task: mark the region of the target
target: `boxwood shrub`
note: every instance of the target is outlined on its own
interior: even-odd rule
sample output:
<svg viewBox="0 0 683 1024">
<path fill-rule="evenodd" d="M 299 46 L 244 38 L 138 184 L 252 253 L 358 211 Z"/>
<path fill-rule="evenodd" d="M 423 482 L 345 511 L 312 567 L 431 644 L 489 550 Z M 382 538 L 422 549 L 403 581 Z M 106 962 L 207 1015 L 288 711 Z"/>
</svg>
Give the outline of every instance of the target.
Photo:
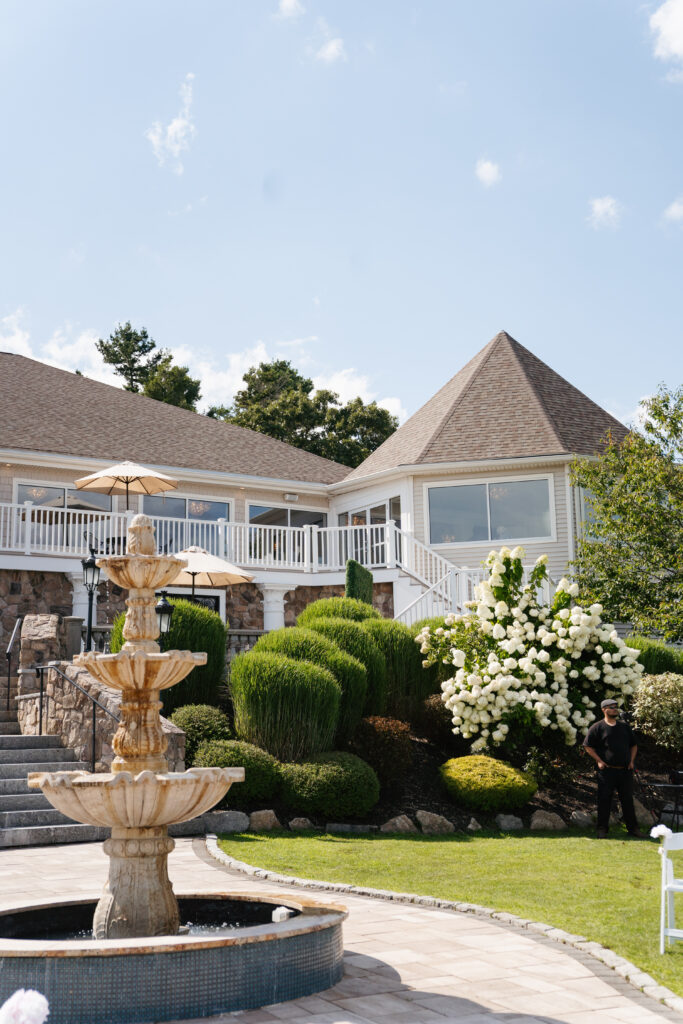
<svg viewBox="0 0 683 1024">
<path fill-rule="evenodd" d="M 412 764 L 413 750 L 410 735 L 410 728 L 407 722 L 390 718 L 374 716 L 362 719 L 350 744 L 350 750 L 367 761 L 375 771 L 383 787 L 389 787 L 400 779 Z"/>
<path fill-rule="evenodd" d="M 359 622 L 369 618 L 381 618 L 380 613 L 370 604 L 354 598 L 340 596 L 321 599 L 311 603 L 304 608 L 297 618 L 297 626 L 310 626 L 314 619 L 335 617 Z"/>
<path fill-rule="evenodd" d="M 272 631 L 261 637 L 254 646 L 253 651 L 274 651 L 295 659 L 309 661 L 322 666 L 333 674 L 341 686 L 341 699 L 335 739 L 339 745 L 345 744 L 353 734 L 361 718 L 367 690 L 367 674 L 365 666 L 356 658 L 342 650 L 338 645 L 321 633 L 311 629 L 296 627 Z"/>
<path fill-rule="evenodd" d="M 423 658 L 410 630 L 405 624 L 394 620 L 381 618 L 367 620 L 361 625 L 370 634 L 384 657 L 387 677 L 387 696 L 385 708 L 386 714 L 401 719 L 409 718 L 416 706 L 431 692 L 429 679 L 422 665 Z"/>
<path fill-rule="evenodd" d="M 666 644 L 662 641 L 638 635 L 633 635 L 626 638 L 626 643 L 630 646 L 639 650 L 638 659 L 643 665 L 647 674 L 656 675 L 667 673 L 673 673 L 683 675 L 683 649 L 676 648 Z"/>
<path fill-rule="evenodd" d="M 245 767 L 245 781 L 231 786 L 225 799 L 227 805 L 237 807 L 247 807 L 264 801 L 268 802 L 278 800 L 280 793 L 280 763 L 264 750 L 246 742 L 219 740 L 208 740 L 201 743 L 196 752 L 195 766 L 204 767 Z"/>
<path fill-rule="evenodd" d="M 187 767 L 192 767 L 198 746 L 204 741 L 211 740 L 231 740 L 232 732 L 228 718 L 223 712 L 214 706 L 203 705 L 186 705 L 177 709 L 169 718 L 174 724 L 184 730 L 186 736 L 185 751 L 185 761 Z"/>
<path fill-rule="evenodd" d="M 384 658 L 379 648 L 362 623 L 340 618 L 315 618 L 309 624 L 310 628 L 322 634 L 349 654 L 358 659 L 365 667 L 367 674 L 367 683 L 366 698 L 362 710 L 364 715 L 383 714 L 386 706 L 387 672 Z"/>
<path fill-rule="evenodd" d="M 299 661 L 271 651 L 250 651 L 237 656 L 232 662 L 230 684 L 234 710 L 235 732 L 239 738 L 263 748 L 281 760 L 298 760 L 331 748 L 337 726 L 341 696 L 341 686 L 329 670 L 307 661 Z"/>
<path fill-rule="evenodd" d="M 535 780 L 529 775 L 502 761 L 481 754 L 449 759 L 440 768 L 441 778 L 450 797 L 463 808 L 489 812 L 510 811 L 524 806 L 536 792 L 537 786 Z"/>
<path fill-rule="evenodd" d="M 227 628 L 220 615 L 212 610 L 183 599 L 171 597 L 169 601 L 174 608 L 170 631 L 163 644 L 163 650 L 185 650 L 208 653 L 206 665 L 195 667 L 188 676 L 171 688 L 161 691 L 163 714 L 168 716 L 177 708 L 191 704 L 219 704 L 219 688 L 225 677 Z M 118 652 L 125 642 L 123 631 L 125 613 L 121 613 L 115 620 L 112 627 L 110 646 L 112 653 Z"/>
<path fill-rule="evenodd" d="M 353 754 L 344 752 L 329 752 L 316 758 L 297 763 L 283 764 L 281 768 L 282 799 L 287 806 L 304 814 L 318 815 L 334 820 L 363 816 L 374 806 L 379 797 L 380 788 L 377 776 L 369 764 Z"/>
</svg>

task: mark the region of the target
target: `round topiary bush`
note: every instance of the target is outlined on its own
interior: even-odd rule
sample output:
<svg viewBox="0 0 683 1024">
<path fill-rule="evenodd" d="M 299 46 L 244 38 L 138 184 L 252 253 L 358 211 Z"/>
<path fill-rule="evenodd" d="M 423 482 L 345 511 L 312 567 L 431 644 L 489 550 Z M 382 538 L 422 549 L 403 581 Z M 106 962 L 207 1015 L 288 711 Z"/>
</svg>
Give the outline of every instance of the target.
<svg viewBox="0 0 683 1024">
<path fill-rule="evenodd" d="M 314 619 L 325 618 L 342 618 L 359 622 L 369 618 L 381 618 L 380 613 L 369 604 L 354 598 L 340 597 L 324 598 L 311 603 L 300 613 L 297 619 L 297 626 L 310 626 Z"/>
<path fill-rule="evenodd" d="M 341 686 L 329 670 L 307 661 L 298 661 L 271 651 L 250 651 L 238 656 L 232 661 L 230 683 L 234 709 L 235 732 L 239 738 L 263 748 L 280 760 L 296 760 L 308 757 L 330 748 L 336 731 L 341 697 Z"/>
<path fill-rule="evenodd" d="M 399 720 L 383 717 L 368 717 L 361 721 L 349 745 L 352 752 L 362 757 L 375 771 L 382 786 L 388 787 L 400 779 L 412 764 L 413 758 L 413 751 L 408 723 Z"/>
<path fill-rule="evenodd" d="M 635 723 L 644 735 L 665 749 L 679 753 L 683 750 L 683 675 L 667 672 L 659 675 L 644 675 L 641 679 L 634 699 L 633 708 Z"/>
<path fill-rule="evenodd" d="M 170 631 L 163 644 L 163 650 L 186 650 L 207 653 L 207 665 L 195 667 L 187 677 L 171 688 L 161 691 L 162 713 L 168 717 L 176 708 L 191 704 L 218 704 L 219 688 L 225 677 L 227 628 L 220 615 L 212 610 L 183 599 L 171 597 L 169 601 L 174 608 Z M 124 645 L 123 628 L 125 613 L 121 613 L 113 623 L 110 642 L 111 653 L 117 653 Z"/>
<path fill-rule="evenodd" d="M 363 715 L 383 714 L 386 704 L 387 675 L 385 662 L 381 652 L 376 643 L 360 622 L 337 618 L 314 618 L 309 624 L 310 629 L 322 634 L 364 665 L 367 673 L 367 686 L 365 702 L 362 709 Z"/>
<path fill-rule="evenodd" d="M 482 755 L 472 755 L 448 760 L 440 768 L 440 774 L 449 795 L 456 803 L 467 809 L 492 812 L 509 811 L 523 807 L 536 792 L 537 785 L 532 777 L 504 762 Z"/>
<path fill-rule="evenodd" d="M 335 739 L 338 744 L 345 744 L 354 732 L 360 720 L 365 701 L 367 685 L 367 673 L 364 665 L 356 658 L 342 650 L 338 645 L 321 633 L 311 629 L 295 627 L 275 630 L 261 637 L 254 646 L 253 651 L 273 651 L 297 660 L 305 660 L 326 668 L 335 676 L 341 687 L 341 699 Z"/>
<path fill-rule="evenodd" d="M 219 740 L 209 740 L 201 743 L 196 752 L 195 765 L 202 767 L 245 767 L 245 780 L 241 783 L 233 783 L 225 799 L 227 805 L 237 807 L 246 807 L 266 801 L 275 801 L 280 795 L 280 763 L 264 750 L 247 742 Z"/>
<path fill-rule="evenodd" d="M 297 763 L 283 764 L 281 768 L 282 798 L 287 806 L 303 814 L 319 815 L 334 820 L 363 816 L 372 808 L 379 798 L 380 787 L 376 773 L 366 762 L 351 753 L 339 752 L 330 752 L 316 758 Z"/>
<path fill-rule="evenodd" d="M 430 680 L 422 665 L 422 656 L 410 630 L 405 624 L 392 619 L 368 619 L 361 624 L 373 639 L 384 657 L 387 676 L 387 697 L 385 709 L 387 715 L 394 716 L 400 719 L 409 718 L 413 710 L 430 692 Z"/>
<path fill-rule="evenodd" d="M 194 764 L 194 758 L 198 747 L 203 741 L 212 740 L 231 740 L 232 732 L 228 718 L 221 710 L 213 706 L 201 704 L 202 705 L 186 705 L 177 709 L 169 718 L 174 724 L 184 730 L 186 736 L 185 751 L 185 761 L 188 768 Z"/>
</svg>

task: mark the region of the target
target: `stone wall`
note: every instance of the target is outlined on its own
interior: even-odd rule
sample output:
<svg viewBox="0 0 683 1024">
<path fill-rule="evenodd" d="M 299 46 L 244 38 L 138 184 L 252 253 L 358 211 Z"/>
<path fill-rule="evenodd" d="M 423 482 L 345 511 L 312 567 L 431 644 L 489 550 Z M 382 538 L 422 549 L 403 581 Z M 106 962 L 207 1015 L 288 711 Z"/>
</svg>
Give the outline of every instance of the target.
<svg viewBox="0 0 683 1024">
<path fill-rule="evenodd" d="M 325 598 L 344 595 L 344 585 L 316 586 L 301 586 L 287 592 L 285 596 L 285 626 L 295 626 L 296 618 L 306 606 L 314 601 Z M 373 583 L 373 606 L 379 610 L 384 618 L 393 618 L 393 584 L 389 582 Z"/>
<path fill-rule="evenodd" d="M 52 614 L 67 616 L 72 613 L 72 596 L 71 585 L 66 575 L 61 573 L 0 569 L 0 651 L 4 652 L 12 633 L 17 618 L 31 613 Z"/>
<path fill-rule="evenodd" d="M 121 612 L 126 612 L 125 600 L 127 592 L 108 580 L 103 580 L 99 585 L 97 591 L 97 605 L 96 616 L 98 625 L 111 625 Z"/>
<path fill-rule="evenodd" d="M 21 639 L 19 657 L 19 693 L 31 692 L 35 691 L 35 666 L 62 659 L 66 653 L 66 631 L 63 618 L 55 614 L 27 614 L 24 618 L 21 629 Z"/>
<path fill-rule="evenodd" d="M 228 664 L 235 655 L 251 649 L 258 640 L 260 636 L 264 635 L 265 630 L 236 630 L 230 629 L 227 636 L 226 655 Z"/>
<path fill-rule="evenodd" d="M 248 630 L 263 631 L 264 624 L 263 611 L 263 596 L 259 587 L 252 583 L 244 583 L 225 588 L 226 600 L 226 615 L 229 628 L 235 630 Z"/>
</svg>

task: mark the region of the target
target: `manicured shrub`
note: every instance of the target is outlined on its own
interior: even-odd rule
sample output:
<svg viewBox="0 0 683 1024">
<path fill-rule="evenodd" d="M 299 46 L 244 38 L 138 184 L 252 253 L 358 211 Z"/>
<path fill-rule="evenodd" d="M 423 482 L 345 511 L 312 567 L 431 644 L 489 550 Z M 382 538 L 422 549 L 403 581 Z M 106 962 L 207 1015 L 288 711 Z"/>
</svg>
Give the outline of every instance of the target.
<svg viewBox="0 0 683 1024">
<path fill-rule="evenodd" d="M 426 697 L 432 694 L 441 693 L 440 684 L 453 675 L 453 667 L 449 664 L 445 664 L 441 661 L 437 661 L 433 664 L 422 667 L 423 674 L 423 692 Z M 445 628 L 445 616 L 435 616 L 437 617 L 425 618 L 420 620 L 409 627 L 414 642 L 419 633 L 426 627 L 433 631 Z M 422 663 L 423 655 L 420 651 L 420 647 L 416 642 L 415 646 Z"/>
<path fill-rule="evenodd" d="M 683 675 L 683 650 L 668 645 L 661 641 L 638 635 L 634 635 L 627 638 L 626 642 L 628 646 L 639 650 L 638 660 L 644 667 L 646 673 L 653 675 L 660 675 L 666 673 L 672 673 Z"/>
<path fill-rule="evenodd" d="M 228 792 L 225 802 L 230 806 L 243 807 L 264 801 L 268 802 L 276 800 L 280 793 L 280 763 L 264 750 L 249 743 L 238 741 L 212 740 L 201 743 L 196 754 L 195 765 L 201 767 L 245 767 L 245 780 L 241 783 L 234 783 Z"/>
<path fill-rule="evenodd" d="M 354 559 L 348 559 L 346 565 L 345 588 L 345 596 L 348 598 L 354 598 L 368 604 L 372 605 L 373 593 L 373 576 L 371 572 Z"/>
<path fill-rule="evenodd" d="M 367 690 L 367 673 L 364 665 L 356 658 L 342 650 L 338 645 L 321 633 L 311 629 L 296 627 L 272 631 L 258 639 L 253 651 L 273 651 L 297 660 L 305 660 L 322 666 L 330 671 L 341 685 L 341 698 L 335 740 L 344 745 L 353 734 L 361 718 Z"/>
<path fill-rule="evenodd" d="M 509 811 L 520 808 L 528 802 L 537 790 L 537 784 L 532 777 L 504 762 L 482 755 L 475 755 L 449 759 L 440 767 L 440 774 L 449 796 L 463 808 L 488 812 Z"/>
<path fill-rule="evenodd" d="M 409 718 L 413 710 L 430 691 L 425 684 L 429 682 L 427 675 L 422 666 L 422 655 L 408 627 L 395 619 L 369 619 L 361 625 L 370 634 L 384 657 L 387 676 L 387 687 L 386 714 L 400 718 Z"/>
<path fill-rule="evenodd" d="M 351 751 L 364 759 L 375 771 L 382 786 L 389 786 L 401 778 L 412 764 L 413 752 L 410 736 L 410 728 L 407 722 L 389 718 L 375 716 L 362 719 L 350 744 Z"/>
<path fill-rule="evenodd" d="M 186 767 L 193 765 L 198 746 L 204 741 L 217 740 L 230 740 L 233 736 L 228 718 L 222 711 L 212 705 L 186 705 L 177 709 L 169 718 L 174 724 L 185 731 L 186 736 L 185 753 Z"/>
<path fill-rule="evenodd" d="M 636 692 L 633 706 L 634 718 L 637 728 L 659 746 L 679 754 L 683 753 L 683 675 L 668 672 L 661 674 L 643 676 Z"/>
<path fill-rule="evenodd" d="M 387 675 L 385 662 L 381 652 L 376 643 L 360 622 L 339 618 L 316 618 L 309 623 L 309 628 L 321 633 L 349 654 L 356 658 L 365 666 L 367 674 L 367 684 L 366 697 L 363 709 L 363 715 L 381 714 L 385 711 L 386 701 Z"/>
<path fill-rule="evenodd" d="M 283 764 L 281 768 L 282 798 L 287 806 L 303 814 L 319 815 L 334 820 L 363 816 L 373 807 L 379 798 L 380 787 L 376 773 L 365 761 L 351 753 L 339 752 L 329 752 L 316 758 L 297 763 Z"/>
<path fill-rule="evenodd" d="M 330 748 L 336 731 L 342 688 L 330 671 L 310 662 L 294 660 L 278 653 L 266 651 L 251 651 L 237 656 L 232 662 L 230 683 L 235 717 L 235 730 L 238 737 L 265 749 L 280 760 L 295 760 L 305 758 Z"/>
<path fill-rule="evenodd" d="M 169 601 L 174 608 L 170 631 L 163 644 L 163 650 L 185 650 L 208 653 L 206 665 L 195 667 L 186 678 L 171 688 L 161 691 L 163 714 L 168 716 L 177 708 L 191 704 L 219 704 L 219 688 L 225 677 L 227 627 L 217 612 L 183 599 L 171 597 Z M 111 652 L 116 653 L 121 649 L 125 641 L 123 634 L 124 612 L 114 621 L 110 642 Z"/>
<path fill-rule="evenodd" d="M 433 694 L 418 705 L 411 718 L 412 724 L 416 735 L 427 740 L 445 752 L 457 752 L 463 754 L 467 753 L 469 749 L 469 743 L 454 735 L 451 714 L 442 701 L 440 694 Z"/>
<path fill-rule="evenodd" d="M 310 626 L 313 620 L 321 618 L 342 618 L 359 622 L 369 618 L 381 618 L 380 613 L 369 604 L 351 597 L 331 597 L 312 602 L 304 608 L 297 618 L 297 626 Z"/>
</svg>

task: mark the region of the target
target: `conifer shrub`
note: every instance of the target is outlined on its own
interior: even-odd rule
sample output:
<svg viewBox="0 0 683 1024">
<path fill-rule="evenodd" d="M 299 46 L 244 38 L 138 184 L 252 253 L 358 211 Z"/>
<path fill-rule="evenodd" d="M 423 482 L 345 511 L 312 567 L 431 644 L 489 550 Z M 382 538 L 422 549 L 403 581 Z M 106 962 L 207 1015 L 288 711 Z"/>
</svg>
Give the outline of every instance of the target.
<svg viewBox="0 0 683 1024">
<path fill-rule="evenodd" d="M 362 625 L 376 643 L 384 658 L 387 677 L 387 696 L 385 708 L 385 714 L 401 719 L 409 718 L 416 707 L 431 691 L 429 678 L 422 666 L 422 656 L 410 629 L 404 624 L 392 619 L 367 619 Z"/>
<path fill-rule="evenodd" d="M 173 610 L 169 634 L 163 640 L 163 650 L 185 650 L 207 653 L 207 664 L 195 667 L 188 676 L 172 687 L 161 691 L 162 714 L 168 716 L 176 709 L 189 704 L 208 704 L 217 705 L 219 701 L 219 689 L 225 677 L 227 628 L 219 614 L 210 609 L 180 598 L 169 597 Z M 123 629 L 125 613 L 121 613 L 113 623 L 109 647 L 114 654 L 120 651 L 124 644 Z"/>
<path fill-rule="evenodd" d="M 493 813 L 518 809 L 527 804 L 537 790 L 537 784 L 532 777 L 504 762 L 484 755 L 472 755 L 449 759 L 440 767 L 440 774 L 446 790 L 453 801 L 465 809 Z"/>
<path fill-rule="evenodd" d="M 307 661 L 298 661 L 272 651 L 250 651 L 239 655 L 232 661 L 230 682 L 234 711 L 235 732 L 239 738 L 264 749 L 280 760 L 298 760 L 331 748 L 336 731 L 341 697 L 341 686 L 329 670 Z"/>
<path fill-rule="evenodd" d="M 196 754 L 195 765 L 201 767 L 245 767 L 245 781 L 231 786 L 225 799 L 227 805 L 235 807 L 248 807 L 255 803 L 278 800 L 280 793 L 280 763 L 266 751 L 247 742 L 227 740 L 206 740 L 199 745 Z"/>
<path fill-rule="evenodd" d="M 316 758 L 297 763 L 283 764 L 281 768 L 282 798 L 286 805 L 302 814 L 320 815 L 332 820 L 341 820 L 351 817 L 362 817 L 374 806 L 379 798 L 380 788 L 376 773 L 365 761 L 351 753 L 341 752 L 329 752 Z"/>
<path fill-rule="evenodd" d="M 388 787 L 399 780 L 413 763 L 413 751 L 410 736 L 410 728 L 407 722 L 385 717 L 372 716 L 362 719 L 349 746 L 351 751 L 364 759 L 375 771 L 383 787 Z"/>
<path fill-rule="evenodd" d="M 322 599 L 313 602 L 306 606 L 297 618 L 297 625 L 309 627 L 314 619 L 325 618 L 343 618 L 358 622 L 371 618 L 381 618 L 379 611 L 372 607 L 372 605 L 354 598 L 340 596 Z"/>
<path fill-rule="evenodd" d="M 371 572 L 354 559 L 349 559 L 346 564 L 345 585 L 345 596 L 348 598 L 354 598 L 368 604 L 372 605 L 373 593 L 373 576 Z"/>
<path fill-rule="evenodd" d="M 260 638 L 254 646 L 253 651 L 273 651 L 295 659 L 308 661 L 322 666 L 330 671 L 341 686 L 341 698 L 335 739 L 338 744 L 345 744 L 353 734 L 361 718 L 367 690 L 367 672 L 365 666 L 356 658 L 342 650 L 337 644 L 323 634 L 312 629 L 297 627 L 271 631 Z"/>
<path fill-rule="evenodd" d="M 171 722 L 183 730 L 186 736 L 185 749 L 185 758 L 186 766 L 190 767 L 194 764 L 194 760 L 198 746 L 204 741 L 215 740 L 231 740 L 232 732 L 228 718 L 220 709 L 210 705 L 186 705 L 176 709 L 170 717 Z"/>
<path fill-rule="evenodd" d="M 362 711 L 363 715 L 383 714 L 386 704 L 387 675 L 385 661 L 379 648 L 362 623 L 340 618 L 313 618 L 308 627 L 320 633 L 335 643 L 343 650 L 359 660 L 365 667 L 367 674 L 367 686 L 365 702 Z"/>
</svg>

